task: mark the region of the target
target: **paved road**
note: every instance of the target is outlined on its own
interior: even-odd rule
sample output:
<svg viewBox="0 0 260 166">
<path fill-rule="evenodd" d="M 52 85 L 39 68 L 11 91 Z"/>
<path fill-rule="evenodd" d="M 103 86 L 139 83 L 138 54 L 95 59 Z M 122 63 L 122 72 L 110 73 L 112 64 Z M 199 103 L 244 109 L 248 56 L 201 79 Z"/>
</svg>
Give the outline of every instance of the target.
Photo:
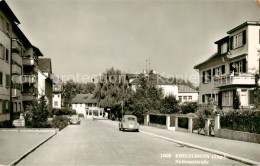
<svg viewBox="0 0 260 166">
<path fill-rule="evenodd" d="M 116 126 L 101 120 L 97 121 L 87 120 L 83 120 L 81 125 L 69 126 L 64 129 L 43 145 L 20 162 L 19 165 L 192 165 L 190 164 L 178 164 L 175 162 L 186 162 L 201 161 L 208 162 L 208 165 L 232 165 L 230 164 L 242 165 L 239 162 L 227 159 L 209 159 L 206 157 L 219 157 L 212 154 L 195 149 L 186 147 L 164 140 L 144 134 L 136 132 L 120 132 Z M 192 156 L 198 155 L 202 158 L 191 158 Z M 185 154 L 184 157 L 180 155 Z"/>
</svg>

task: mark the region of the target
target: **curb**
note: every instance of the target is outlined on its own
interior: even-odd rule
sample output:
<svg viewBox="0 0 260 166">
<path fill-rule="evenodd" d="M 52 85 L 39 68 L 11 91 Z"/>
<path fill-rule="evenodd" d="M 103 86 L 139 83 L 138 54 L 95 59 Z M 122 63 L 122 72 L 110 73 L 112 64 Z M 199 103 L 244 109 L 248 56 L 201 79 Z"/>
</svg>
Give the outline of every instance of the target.
<svg viewBox="0 0 260 166">
<path fill-rule="evenodd" d="M 48 137 L 48 138 L 41 142 L 40 143 L 29 150 L 24 154 L 22 155 L 10 164 L 8 165 L 13 166 L 17 164 L 23 159 L 27 156 L 34 151 L 43 144 L 49 140 L 58 133 L 56 131 L 54 134 Z"/>
<path fill-rule="evenodd" d="M 260 165 L 260 163 L 259 162 L 248 159 L 241 157 L 236 156 L 231 154 L 220 151 L 207 148 L 184 142 L 176 140 L 162 136 L 150 133 L 149 132 L 139 131 L 140 132 L 144 134 L 145 134 L 157 137 L 168 141 L 183 145 L 189 147 L 201 150 L 207 152 L 208 152 L 222 156 L 227 158 L 241 162 L 246 164 L 255 165 Z"/>
<path fill-rule="evenodd" d="M 172 142 L 189 147 L 201 150 L 207 152 L 219 155 L 227 158 L 241 162 L 247 164 L 251 165 L 255 165 L 260 166 L 260 164 L 259 162 L 244 158 L 220 151 L 207 148 L 201 146 L 197 146 L 197 145 L 184 142 L 176 140 L 166 137 L 155 134 L 153 134 L 148 132 L 140 131 L 139 129 L 139 132 L 145 134 L 157 137 L 168 141 Z M 116 126 L 116 124 L 108 123 L 114 125 Z"/>
</svg>

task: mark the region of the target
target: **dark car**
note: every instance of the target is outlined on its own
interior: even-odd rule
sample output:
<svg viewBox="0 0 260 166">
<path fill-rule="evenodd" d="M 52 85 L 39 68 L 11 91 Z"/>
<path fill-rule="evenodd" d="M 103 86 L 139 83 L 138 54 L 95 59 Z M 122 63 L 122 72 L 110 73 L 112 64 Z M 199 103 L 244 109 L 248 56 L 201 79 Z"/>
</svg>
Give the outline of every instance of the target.
<svg viewBox="0 0 260 166">
<path fill-rule="evenodd" d="M 119 124 L 119 130 L 122 131 L 126 130 L 137 131 L 138 133 L 139 129 L 139 123 L 137 121 L 137 117 L 133 115 L 124 115 L 120 123 Z"/>
</svg>

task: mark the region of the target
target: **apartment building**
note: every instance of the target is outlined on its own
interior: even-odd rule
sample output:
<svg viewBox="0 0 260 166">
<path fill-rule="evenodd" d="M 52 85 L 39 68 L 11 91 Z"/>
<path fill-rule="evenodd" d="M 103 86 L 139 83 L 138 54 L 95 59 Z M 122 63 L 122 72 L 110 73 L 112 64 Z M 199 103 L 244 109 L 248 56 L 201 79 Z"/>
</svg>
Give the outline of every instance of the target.
<svg viewBox="0 0 260 166">
<path fill-rule="evenodd" d="M 63 88 L 63 84 L 61 80 L 57 81 L 59 82 L 53 82 L 53 108 L 61 108 L 63 105 L 63 100 L 62 96 Z"/>
<path fill-rule="evenodd" d="M 16 16 L 14 14 L 5 1 L 0 1 L 0 121 L 2 121 L 9 120 L 10 116 L 9 111 L 10 113 L 10 86 L 11 82 L 10 75 L 11 59 L 10 60 L 11 54 L 11 49 L 12 29 L 12 24 L 18 24 L 20 23 Z"/>
<path fill-rule="evenodd" d="M 218 104 L 221 108 L 228 109 L 233 107 L 234 97 L 237 93 L 240 99 L 241 106 L 246 107 L 253 106 L 254 102 L 254 83 L 255 85 L 254 73 L 258 72 L 259 68 L 260 35 L 260 22 L 256 21 L 248 21 L 228 31 L 226 36 L 215 42 L 218 48 L 216 53 L 211 56 L 203 62 L 195 66 L 194 69 L 198 70 L 200 75 L 199 96 L 199 103 L 207 103 L 210 98 L 214 99 Z"/>
<path fill-rule="evenodd" d="M 39 97 L 43 95 L 46 96 L 48 103 L 48 110 L 51 111 L 53 107 L 52 108 L 52 104 L 53 100 L 52 101 L 53 93 L 53 89 L 52 72 L 52 68 L 51 59 L 49 58 L 39 58 L 38 61 L 38 70 L 41 75 L 41 79 L 40 76 L 38 80 L 41 81 L 41 85 L 45 85 L 38 91 L 43 93 L 42 94 L 38 94 Z"/>
</svg>

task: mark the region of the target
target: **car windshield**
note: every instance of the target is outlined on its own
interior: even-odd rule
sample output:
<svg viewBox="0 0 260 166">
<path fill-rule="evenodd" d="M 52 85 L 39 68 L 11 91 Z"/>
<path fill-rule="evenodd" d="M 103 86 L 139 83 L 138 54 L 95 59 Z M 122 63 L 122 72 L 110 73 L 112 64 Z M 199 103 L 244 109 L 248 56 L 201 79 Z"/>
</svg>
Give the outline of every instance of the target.
<svg viewBox="0 0 260 166">
<path fill-rule="evenodd" d="M 135 118 L 133 117 L 128 117 L 127 120 L 130 121 L 135 121 Z"/>
</svg>

